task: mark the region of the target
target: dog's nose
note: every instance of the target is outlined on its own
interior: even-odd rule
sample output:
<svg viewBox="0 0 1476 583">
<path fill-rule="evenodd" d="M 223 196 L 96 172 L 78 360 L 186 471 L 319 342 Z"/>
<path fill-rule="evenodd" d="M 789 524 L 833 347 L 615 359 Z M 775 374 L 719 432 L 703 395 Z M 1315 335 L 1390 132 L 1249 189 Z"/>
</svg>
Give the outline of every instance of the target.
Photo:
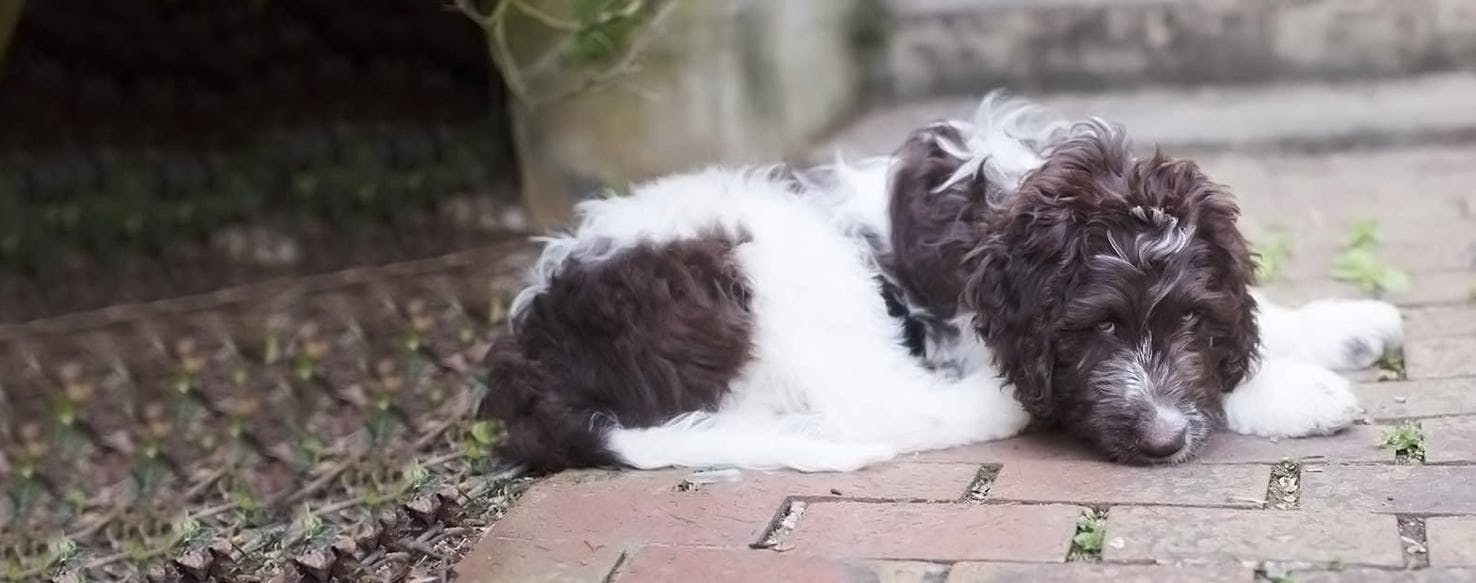
<svg viewBox="0 0 1476 583">
<path fill-rule="evenodd" d="M 1137 447 L 1143 455 L 1154 458 L 1167 458 L 1176 454 L 1184 448 L 1187 437 L 1187 428 L 1181 426 L 1176 428 L 1155 427 L 1154 429 L 1144 432 L 1138 439 Z"/>
</svg>

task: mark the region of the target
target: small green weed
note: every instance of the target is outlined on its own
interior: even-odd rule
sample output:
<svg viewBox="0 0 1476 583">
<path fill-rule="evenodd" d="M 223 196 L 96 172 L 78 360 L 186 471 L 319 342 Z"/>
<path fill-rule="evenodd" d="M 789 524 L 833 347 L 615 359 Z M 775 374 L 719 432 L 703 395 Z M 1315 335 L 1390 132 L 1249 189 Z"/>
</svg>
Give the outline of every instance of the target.
<svg viewBox="0 0 1476 583">
<path fill-rule="evenodd" d="M 1078 519 L 1076 532 L 1072 540 L 1071 557 L 1076 560 L 1093 561 L 1100 560 L 1106 532 L 1106 510 L 1083 510 Z"/>
<path fill-rule="evenodd" d="M 1385 432 L 1382 438 L 1381 447 L 1391 448 L 1401 460 L 1406 462 L 1416 460 L 1423 462 L 1426 452 L 1425 437 L 1419 423 L 1415 421 L 1403 421 Z"/>
<path fill-rule="evenodd" d="M 1284 228 L 1277 226 L 1270 227 L 1264 242 L 1258 246 L 1254 259 L 1257 278 L 1263 283 L 1272 282 L 1280 278 L 1292 253 L 1292 249 L 1290 236 Z"/>
<path fill-rule="evenodd" d="M 1402 350 L 1395 350 L 1385 354 L 1376 364 L 1377 369 L 1379 373 L 1377 380 L 1381 382 L 1387 381 L 1406 380 L 1408 377 L 1404 354 Z"/>
<path fill-rule="evenodd" d="M 1357 221 L 1350 227 L 1347 243 L 1343 251 L 1334 261 L 1330 274 L 1335 279 L 1354 284 L 1365 292 L 1377 297 L 1403 293 L 1411 287 L 1411 277 L 1402 270 L 1387 263 L 1378 257 L 1376 250 L 1380 242 L 1377 219 L 1365 218 Z"/>
</svg>

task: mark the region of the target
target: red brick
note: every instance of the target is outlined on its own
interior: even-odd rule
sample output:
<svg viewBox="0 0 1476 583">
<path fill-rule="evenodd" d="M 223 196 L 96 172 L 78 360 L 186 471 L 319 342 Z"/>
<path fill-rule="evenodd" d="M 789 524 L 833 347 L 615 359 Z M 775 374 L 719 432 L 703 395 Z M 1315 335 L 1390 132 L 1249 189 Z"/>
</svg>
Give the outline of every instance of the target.
<svg viewBox="0 0 1476 583">
<path fill-rule="evenodd" d="M 1298 460 L 1306 464 L 1333 462 L 1392 462 L 1395 456 L 1391 450 L 1380 448 L 1378 444 L 1385 427 L 1377 426 L 1356 425 L 1335 435 L 1292 439 L 1273 440 L 1261 437 L 1230 434 L 1226 433 L 1215 435 L 1198 459 L 1204 464 L 1237 464 L 1248 463 L 1273 464 L 1285 460 Z"/>
<path fill-rule="evenodd" d="M 1262 507 L 1270 475 L 1270 466 L 1185 464 L 1169 466 L 1133 466 L 1103 462 L 1018 462 L 1004 465 L 989 491 L 987 498 L 991 500 L 1088 504 L 1147 504 L 1252 507 Z"/>
<path fill-rule="evenodd" d="M 1299 583 L 1469 583 L 1476 580 L 1476 569 L 1427 569 L 1413 571 L 1362 569 L 1353 569 L 1333 571 L 1301 571 L 1293 573 L 1291 579 Z"/>
<path fill-rule="evenodd" d="M 676 547 L 647 547 L 635 553 L 614 579 L 617 583 L 662 583 L 680 581 L 719 581 L 737 583 L 772 583 L 780 581 L 806 581 L 843 583 L 875 577 L 876 573 L 872 564 L 859 560 L 848 561 L 765 550 L 737 549 L 708 549 Z"/>
<path fill-rule="evenodd" d="M 746 496 L 714 495 L 703 492 L 677 492 L 673 490 L 686 472 L 664 471 L 611 473 L 591 472 L 565 473 L 530 488 L 492 531 L 499 537 L 547 541 L 583 541 L 629 544 L 642 543 L 741 546 L 757 541 L 784 499 L 779 494 Z"/>
<path fill-rule="evenodd" d="M 1476 375 L 1476 337 L 1463 336 L 1419 339 L 1414 339 L 1407 342 L 1405 348 L 1407 371 L 1411 379 L 1443 378 Z"/>
<path fill-rule="evenodd" d="M 835 473 L 762 472 L 752 471 L 742 472 L 738 481 L 709 484 L 702 487 L 703 491 L 715 494 L 752 495 L 756 493 L 770 493 L 788 496 L 819 497 L 906 501 L 956 501 L 962 499 L 978 476 L 980 466 L 976 464 L 892 462 L 855 472 Z"/>
<path fill-rule="evenodd" d="M 700 485 L 695 491 L 676 491 L 690 472 L 677 470 L 648 472 L 565 472 L 531 488 L 496 527 L 499 537 L 535 540 L 585 540 L 602 542 L 742 546 L 756 541 L 788 496 L 840 496 L 869 499 L 925 500 L 957 500 L 964 495 L 977 474 L 978 466 L 954 464 L 913 464 L 893 463 L 853 473 L 802 474 L 790 472 L 738 471 L 736 481 Z"/>
<path fill-rule="evenodd" d="M 1029 434 L 1020 437 L 953 448 L 912 454 L 902 459 L 911 462 L 964 462 L 978 464 L 1000 464 L 1018 461 L 1099 460 L 1102 456 L 1093 451 L 1080 441 L 1054 434 Z"/>
<path fill-rule="evenodd" d="M 797 553 L 841 557 L 943 561 L 972 560 L 1005 560 L 1027 562 L 1062 562 L 1066 557 L 1081 509 L 1075 506 L 1055 505 L 886 504 L 878 503 L 836 502 L 811 504 L 788 539 Z"/>
<path fill-rule="evenodd" d="M 456 566 L 457 580 L 470 583 L 480 582 L 493 583 L 509 581 L 582 582 L 604 580 L 620 559 L 624 548 L 618 545 L 591 545 L 581 541 L 541 542 L 501 538 L 489 533 Z"/>
<path fill-rule="evenodd" d="M 1476 460 L 1476 416 L 1425 419 L 1421 423 L 1425 437 L 1426 450 L 1426 463 L 1432 464 L 1441 463 L 1471 462 Z"/>
<path fill-rule="evenodd" d="M 954 565 L 946 583 L 1009 583 L 1025 581 L 1036 583 L 1173 583 L 1188 581 L 1200 583 L 1250 583 L 1254 577 L 1253 571 L 1245 567 L 1230 565 L 1196 566 L 1122 565 L 1075 563 L 1058 565 L 1000 563 L 959 563 Z"/>
<path fill-rule="evenodd" d="M 1404 310 L 1406 337 L 1415 339 L 1439 337 L 1443 336 L 1476 335 L 1476 306 L 1465 304 L 1459 305 L 1430 306 Z"/>
<path fill-rule="evenodd" d="M 1457 378 L 1359 384 L 1355 390 L 1368 417 L 1376 420 L 1389 421 L 1406 418 L 1452 415 L 1476 415 L 1476 378 Z"/>
<path fill-rule="evenodd" d="M 1426 543 L 1432 567 L 1476 567 L 1476 517 L 1467 516 L 1463 517 L 1431 517 L 1426 520 Z"/>
<path fill-rule="evenodd" d="M 1416 465 L 1364 466 L 1331 466 L 1321 468 L 1316 472 L 1303 471 L 1301 482 L 1301 505 L 1304 510 L 1357 510 L 1381 513 L 1446 514 L 1476 514 L 1476 481 L 1476 466 L 1420 466 Z"/>
<path fill-rule="evenodd" d="M 1155 561 L 1160 562 L 1191 561 L 1231 562 L 1282 561 L 1335 562 L 1380 566 L 1402 566 L 1403 560 L 1397 526 L 1393 516 L 1372 517 L 1343 512 L 1324 513 L 1312 512 L 1152 507 L 1120 507 L 1111 509 L 1105 534 L 1104 559 L 1113 562 Z"/>
</svg>

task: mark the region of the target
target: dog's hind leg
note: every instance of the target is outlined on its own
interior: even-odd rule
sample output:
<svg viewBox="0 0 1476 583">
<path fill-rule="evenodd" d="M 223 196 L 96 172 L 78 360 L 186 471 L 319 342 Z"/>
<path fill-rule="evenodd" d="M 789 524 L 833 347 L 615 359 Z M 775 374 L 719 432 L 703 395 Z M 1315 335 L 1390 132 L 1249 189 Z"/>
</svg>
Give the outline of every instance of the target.
<svg viewBox="0 0 1476 583">
<path fill-rule="evenodd" d="M 606 446 L 626 464 L 639 469 L 651 469 L 667 467 L 735 467 L 749 469 L 791 469 L 804 472 L 852 471 L 893 458 L 898 452 L 894 448 L 874 443 L 846 443 L 829 440 L 810 434 L 802 417 L 755 416 L 737 412 L 722 412 L 717 414 L 699 413 L 685 416 L 656 427 L 633 429 L 616 428 L 605 434 Z"/>
<path fill-rule="evenodd" d="M 1261 331 L 1263 354 L 1268 358 L 1288 358 L 1339 371 L 1359 370 L 1371 366 L 1389 351 L 1399 348 L 1403 341 L 1402 320 L 1398 309 L 1390 303 L 1373 300 L 1353 300 L 1331 299 L 1313 301 L 1296 308 L 1280 306 L 1257 293 L 1258 321 Z"/>
</svg>

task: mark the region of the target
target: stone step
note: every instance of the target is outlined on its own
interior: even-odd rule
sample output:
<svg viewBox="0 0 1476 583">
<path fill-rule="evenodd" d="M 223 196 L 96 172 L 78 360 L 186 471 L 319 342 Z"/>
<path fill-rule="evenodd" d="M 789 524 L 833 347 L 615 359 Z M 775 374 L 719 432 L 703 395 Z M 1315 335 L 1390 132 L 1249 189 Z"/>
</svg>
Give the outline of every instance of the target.
<svg viewBox="0 0 1476 583">
<path fill-rule="evenodd" d="M 1099 116 L 1126 127 L 1139 147 L 1150 148 L 1156 144 L 1179 153 L 1287 151 L 1318 153 L 1348 149 L 1476 142 L 1476 72 L 1446 72 L 1405 78 L 1333 83 L 1304 82 L 1185 88 L 1162 87 L 1123 91 L 1045 93 L 1019 92 L 1015 88 L 985 83 L 976 84 L 968 97 L 934 98 L 884 106 L 865 112 L 813 149 L 811 159 L 828 160 L 838 149 L 849 156 L 888 153 L 900 144 L 909 131 L 941 118 L 968 118 L 983 93 L 1001 86 L 1076 118 Z"/>
<path fill-rule="evenodd" d="M 981 86 L 1003 84 L 1032 90 L 1118 88 L 1157 84 L 1250 83 L 1291 79 L 1361 79 L 1476 67 L 1476 4 L 1468 0 L 1152 0 L 872 0 L 881 4 L 873 23 L 887 38 L 874 72 L 884 91 L 903 98 L 948 93 L 971 93 Z"/>
</svg>

